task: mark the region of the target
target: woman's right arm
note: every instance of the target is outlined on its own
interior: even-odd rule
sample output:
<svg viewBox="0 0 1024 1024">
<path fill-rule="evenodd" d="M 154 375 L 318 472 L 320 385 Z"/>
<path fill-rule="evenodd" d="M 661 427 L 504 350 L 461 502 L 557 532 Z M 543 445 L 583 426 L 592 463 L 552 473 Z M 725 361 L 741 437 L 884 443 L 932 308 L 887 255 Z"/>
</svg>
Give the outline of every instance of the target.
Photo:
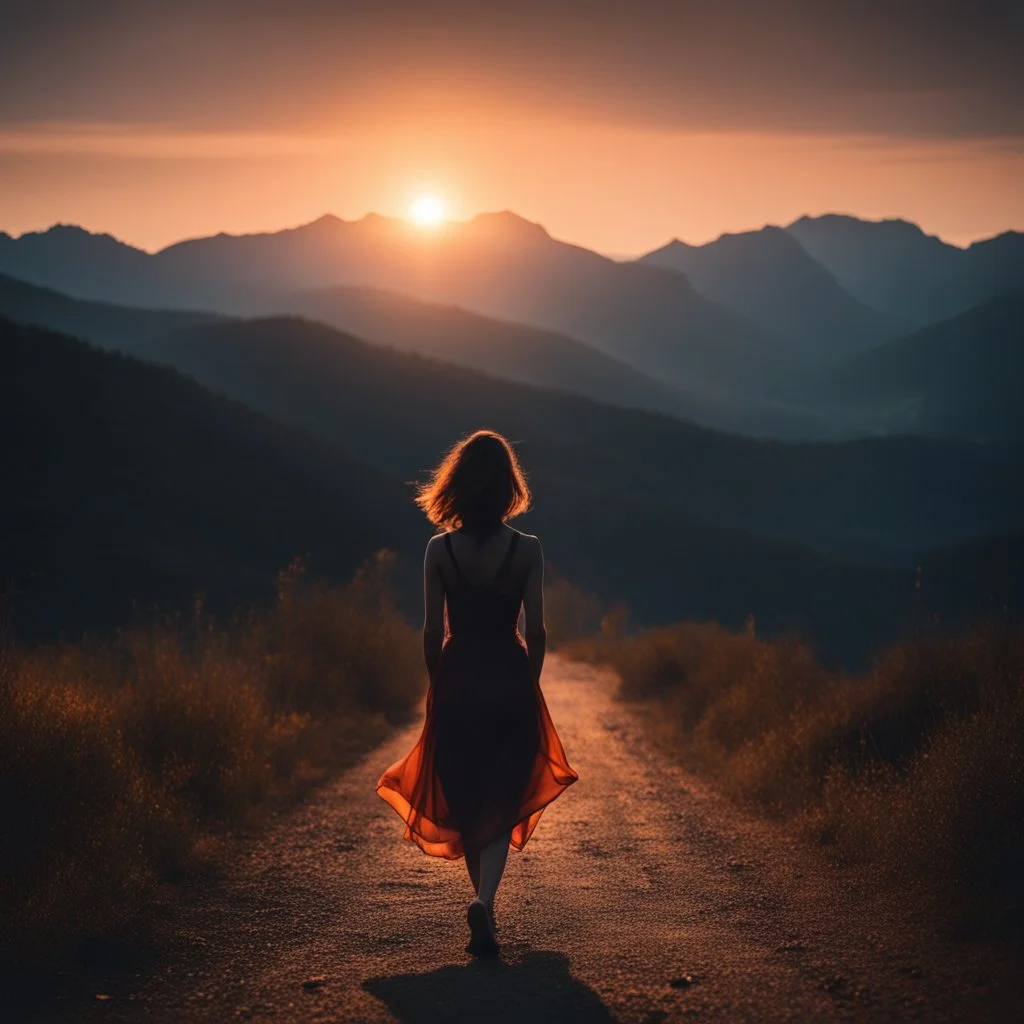
<svg viewBox="0 0 1024 1024">
<path fill-rule="evenodd" d="M 428 542 L 424 558 L 424 610 L 423 647 L 424 659 L 429 678 L 433 682 L 440 661 L 444 637 L 444 590 L 436 555 L 438 537 Z"/>
<path fill-rule="evenodd" d="M 532 537 L 530 546 L 531 558 L 525 582 L 523 597 L 526 633 L 525 637 L 532 676 L 535 682 L 539 682 L 546 652 L 546 631 L 544 621 L 544 567 L 543 554 L 540 542 L 536 537 Z"/>
</svg>

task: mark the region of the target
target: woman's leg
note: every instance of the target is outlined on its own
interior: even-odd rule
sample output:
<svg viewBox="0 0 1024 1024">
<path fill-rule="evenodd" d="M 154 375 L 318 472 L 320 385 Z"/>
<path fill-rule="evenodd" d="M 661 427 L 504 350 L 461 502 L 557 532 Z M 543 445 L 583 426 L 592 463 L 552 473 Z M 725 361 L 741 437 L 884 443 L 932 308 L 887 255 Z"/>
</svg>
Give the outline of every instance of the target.
<svg viewBox="0 0 1024 1024">
<path fill-rule="evenodd" d="M 485 846 L 479 856 L 479 885 L 477 889 L 477 898 L 489 907 L 493 906 L 494 898 L 504 870 L 507 858 L 511 836 L 511 830 Z"/>
<path fill-rule="evenodd" d="M 479 893 L 480 883 L 480 850 L 470 846 L 464 846 L 464 854 L 467 868 L 473 887 L 475 893 Z"/>
</svg>

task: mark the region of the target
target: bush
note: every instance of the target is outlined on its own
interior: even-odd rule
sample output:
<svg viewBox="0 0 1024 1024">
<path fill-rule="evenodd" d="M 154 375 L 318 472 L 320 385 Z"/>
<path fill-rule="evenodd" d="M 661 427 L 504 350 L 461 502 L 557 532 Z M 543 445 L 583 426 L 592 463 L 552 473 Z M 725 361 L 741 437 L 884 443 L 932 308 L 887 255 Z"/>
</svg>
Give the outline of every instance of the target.
<svg viewBox="0 0 1024 1024">
<path fill-rule="evenodd" d="M 157 881 L 189 867 L 203 835 L 236 821 L 269 797 L 283 796 L 380 739 L 391 725 L 408 716 L 425 688 L 416 633 L 395 611 L 386 581 L 390 558 L 382 553 L 369 562 L 346 587 L 303 586 L 299 563 L 280 575 L 276 608 L 222 628 L 205 621 L 200 611 L 187 623 L 171 620 L 152 628 L 125 631 L 112 640 L 28 652 L 0 647 L 0 819 L 6 824 L 0 851 L 0 956 L 25 962 L 59 955 L 84 936 L 129 930 Z"/>
<path fill-rule="evenodd" d="M 600 599 L 591 593 L 578 587 L 556 573 L 548 571 L 545 583 L 545 623 L 548 641 L 553 648 L 559 648 L 595 634 L 600 627 L 603 611 L 603 605 Z"/>
<path fill-rule="evenodd" d="M 622 697 L 659 702 L 661 739 L 721 781 L 735 795 L 791 817 L 821 841 L 833 844 L 845 856 L 871 860 L 953 912 L 961 925 L 1020 927 L 1024 895 L 1024 627 L 1008 624 L 988 625 L 957 636 L 914 639 L 887 649 L 865 677 L 853 678 L 823 670 L 807 647 L 793 637 L 768 642 L 755 637 L 752 624 L 738 635 L 718 626 L 687 623 L 644 631 L 579 653 L 599 654 L 620 672 Z"/>
</svg>

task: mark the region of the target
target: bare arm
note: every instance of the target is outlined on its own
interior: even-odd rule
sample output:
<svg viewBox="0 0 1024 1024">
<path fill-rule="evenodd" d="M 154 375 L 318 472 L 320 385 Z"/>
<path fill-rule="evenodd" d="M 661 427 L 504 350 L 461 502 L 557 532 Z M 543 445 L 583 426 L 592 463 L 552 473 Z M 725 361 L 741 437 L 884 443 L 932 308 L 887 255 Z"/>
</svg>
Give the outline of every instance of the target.
<svg viewBox="0 0 1024 1024">
<path fill-rule="evenodd" d="M 544 566 L 542 549 L 538 538 L 531 538 L 531 558 L 525 582 L 523 600 L 525 616 L 526 640 L 531 671 L 535 682 L 539 682 L 546 651 L 546 631 L 544 623 Z"/>
<path fill-rule="evenodd" d="M 424 558 L 424 611 L 423 644 L 424 659 L 429 678 L 433 681 L 440 661 L 444 637 L 444 588 L 436 558 L 437 538 L 433 538 L 427 546 Z"/>
</svg>

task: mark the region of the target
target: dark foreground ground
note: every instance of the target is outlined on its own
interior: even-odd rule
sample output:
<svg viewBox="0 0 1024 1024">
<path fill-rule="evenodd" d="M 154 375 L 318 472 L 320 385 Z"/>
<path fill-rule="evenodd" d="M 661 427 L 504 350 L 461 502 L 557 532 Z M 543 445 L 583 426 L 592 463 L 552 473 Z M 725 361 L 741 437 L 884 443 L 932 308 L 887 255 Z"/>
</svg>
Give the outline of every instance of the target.
<svg viewBox="0 0 1024 1024">
<path fill-rule="evenodd" d="M 465 952 L 464 910 L 471 892 L 462 864 L 430 860 L 402 838 L 401 820 L 372 792 L 376 776 L 414 742 L 419 724 L 400 733 L 302 806 L 278 817 L 259 834 L 241 838 L 226 877 L 194 886 L 163 913 L 156 949 L 143 961 L 79 972 L 65 979 L 61 995 L 42 992 L 7 1019 L 58 1022 L 380 1021 L 427 1022 L 724 1021 L 1011 1021 L 1017 1019 L 1024 987 L 1013 951 L 939 939 L 894 897 L 879 897 L 866 874 L 828 866 L 776 827 L 745 815 L 691 775 L 663 761 L 643 739 L 642 711 L 613 700 L 615 681 L 609 672 L 551 659 L 543 681 L 549 705 L 580 781 L 548 809 L 524 854 L 512 853 L 496 907 L 503 953 L 499 961 L 472 962 Z"/>
</svg>

